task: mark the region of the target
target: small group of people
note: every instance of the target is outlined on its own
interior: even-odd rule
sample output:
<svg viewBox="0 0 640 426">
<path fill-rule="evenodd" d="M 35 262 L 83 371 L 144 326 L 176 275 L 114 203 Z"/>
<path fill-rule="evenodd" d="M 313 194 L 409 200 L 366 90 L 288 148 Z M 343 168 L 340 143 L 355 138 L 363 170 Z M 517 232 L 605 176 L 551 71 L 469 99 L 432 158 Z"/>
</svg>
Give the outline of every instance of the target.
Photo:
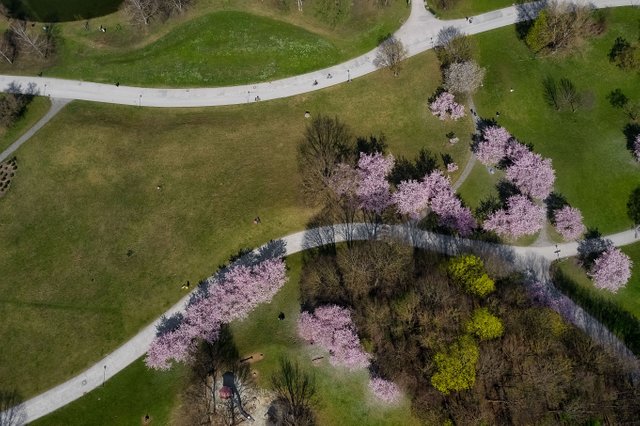
<svg viewBox="0 0 640 426">
<path fill-rule="evenodd" d="M 256 225 L 261 223 L 261 220 L 259 216 L 256 216 L 253 221 L 254 222 L 252 223 Z"/>
<path fill-rule="evenodd" d="M 465 17 L 465 19 L 468 23 L 472 23 L 472 19 L 474 18 L 471 17 Z"/>
</svg>

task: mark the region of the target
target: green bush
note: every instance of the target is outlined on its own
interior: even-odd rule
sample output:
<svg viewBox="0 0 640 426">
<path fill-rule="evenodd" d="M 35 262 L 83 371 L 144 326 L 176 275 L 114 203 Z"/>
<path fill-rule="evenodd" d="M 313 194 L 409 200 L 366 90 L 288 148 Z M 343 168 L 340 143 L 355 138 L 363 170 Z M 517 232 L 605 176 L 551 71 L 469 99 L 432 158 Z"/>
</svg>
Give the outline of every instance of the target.
<svg viewBox="0 0 640 426">
<path fill-rule="evenodd" d="M 503 334 L 504 329 L 500 319 L 489 312 L 487 308 L 479 308 L 474 311 L 471 319 L 466 323 L 466 331 L 476 336 L 481 340 L 487 340 L 497 338 Z"/>
<path fill-rule="evenodd" d="M 450 346 L 446 352 L 437 352 L 434 358 L 436 368 L 436 372 L 431 379 L 431 383 L 437 390 L 446 395 L 453 391 L 458 391 L 469 389 L 474 386 L 476 375 L 476 365 L 479 355 L 479 350 L 477 344 L 471 336 L 463 336 Z"/>
</svg>

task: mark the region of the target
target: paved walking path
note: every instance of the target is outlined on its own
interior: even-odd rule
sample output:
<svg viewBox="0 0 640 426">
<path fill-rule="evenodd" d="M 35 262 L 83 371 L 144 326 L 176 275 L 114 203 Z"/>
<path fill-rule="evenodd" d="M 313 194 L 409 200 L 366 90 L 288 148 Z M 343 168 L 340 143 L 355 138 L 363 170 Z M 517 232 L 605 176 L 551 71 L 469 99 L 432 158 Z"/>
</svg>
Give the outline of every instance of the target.
<svg viewBox="0 0 640 426">
<path fill-rule="evenodd" d="M 169 317 L 183 310 L 190 297 L 189 293 L 159 318 L 113 352 L 85 371 L 64 383 L 25 402 L 22 407 L 25 422 L 33 421 L 64 406 L 96 388 L 145 354 L 156 333 L 156 328 L 162 317 Z M 469 251 L 493 252 L 512 262 L 517 269 L 532 272 L 537 279 L 545 282 L 549 281 L 548 266 L 552 260 L 577 255 L 577 243 L 568 243 L 543 247 L 525 247 L 494 244 L 442 235 L 424 231 L 414 231 L 410 236 L 405 227 L 398 225 L 391 226 L 383 225 L 379 234 L 387 235 L 392 234 L 414 246 L 451 255 Z M 333 242 L 341 242 L 347 240 L 347 229 L 343 224 L 298 232 L 284 237 L 286 256 Z M 575 318 L 573 322 L 598 341 L 613 348 L 619 355 L 637 361 L 624 344 L 601 324 L 569 299 L 565 298 L 567 303 L 572 304 Z M 618 246 L 628 244 L 638 241 L 632 230 L 606 236 Z M 368 231 L 365 224 L 353 224 L 350 232 L 354 239 L 368 239 Z"/>
<path fill-rule="evenodd" d="M 126 105 L 160 107 L 196 107 L 230 105 L 254 102 L 258 96 L 261 101 L 288 97 L 326 88 L 366 75 L 376 70 L 372 62 L 376 53 L 375 49 L 368 53 L 334 66 L 305 74 L 269 82 L 214 88 L 171 89 L 165 88 L 145 88 L 71 80 L 43 77 L 0 75 L 0 91 L 13 90 L 17 84 L 25 90 L 35 90 L 41 95 L 56 98 L 75 99 Z M 413 0 L 410 17 L 395 34 L 403 43 L 411 57 L 432 48 L 437 35 L 441 28 L 453 25 L 468 34 L 476 34 L 510 25 L 532 17 L 522 12 L 525 7 L 535 11 L 535 3 L 504 8 L 472 17 L 472 23 L 462 19 L 444 21 L 437 19 L 425 9 L 422 0 Z M 636 0 L 595 0 L 590 3 L 599 8 L 636 5 Z M 326 78 L 331 73 L 332 78 Z"/>
<path fill-rule="evenodd" d="M 55 116 L 63 107 L 71 101 L 70 99 L 63 99 L 53 98 L 51 101 L 51 106 L 48 112 L 25 133 L 0 154 L 0 162 L 2 162 L 8 158 L 23 144 Z"/>
</svg>

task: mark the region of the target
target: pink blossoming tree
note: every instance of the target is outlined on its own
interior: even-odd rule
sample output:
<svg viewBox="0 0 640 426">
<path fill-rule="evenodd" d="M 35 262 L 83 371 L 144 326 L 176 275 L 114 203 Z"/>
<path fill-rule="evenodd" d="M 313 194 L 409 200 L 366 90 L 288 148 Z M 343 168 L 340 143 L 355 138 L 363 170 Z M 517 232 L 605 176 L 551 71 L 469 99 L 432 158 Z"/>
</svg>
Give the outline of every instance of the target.
<svg viewBox="0 0 640 426">
<path fill-rule="evenodd" d="M 639 161 L 640 161 L 640 134 L 638 134 L 635 139 L 633 145 L 633 152 L 636 160 Z"/>
<path fill-rule="evenodd" d="M 536 233 L 542 228 L 545 218 L 545 212 L 543 208 L 535 204 L 527 197 L 523 195 L 516 195 L 511 197 L 507 201 L 507 209 L 501 209 L 490 215 L 484 223 L 483 228 L 488 231 L 492 231 L 501 236 L 516 238 L 526 235 L 531 235 Z"/>
<path fill-rule="evenodd" d="M 447 171 L 448 173 L 452 173 L 458 170 L 459 167 L 458 166 L 455 162 L 452 162 L 447 164 Z"/>
<path fill-rule="evenodd" d="M 430 109 L 433 115 L 444 121 L 449 118 L 457 120 L 465 116 L 464 106 L 456 102 L 453 94 L 445 91 L 438 95 L 434 101 L 429 106 Z"/>
<path fill-rule="evenodd" d="M 485 165 L 494 165 L 500 162 L 507 154 L 507 144 L 512 137 L 510 133 L 505 128 L 497 126 L 490 126 L 483 130 L 483 140 L 476 146 L 475 153 L 478 160 Z"/>
<path fill-rule="evenodd" d="M 618 248 L 611 246 L 596 259 L 589 275 L 593 278 L 594 284 L 597 288 L 604 289 L 615 293 L 621 288 L 625 286 L 631 276 L 632 260 Z"/>
<path fill-rule="evenodd" d="M 368 368 L 370 356 L 362 348 L 348 309 L 333 305 L 325 305 L 317 308 L 314 313 L 302 312 L 298 320 L 298 335 L 310 344 L 316 344 L 330 353 L 330 361 L 332 365 L 344 366 L 350 369 Z"/>
<path fill-rule="evenodd" d="M 470 210 L 462 205 L 461 201 L 457 198 L 452 189 L 449 177 L 437 170 L 426 176 L 420 183 L 414 180 L 401 182 L 397 191 L 393 194 L 392 199 L 399 213 L 408 216 L 410 220 L 415 221 L 419 219 L 422 212 L 429 208 L 438 216 L 439 223 L 456 231 L 461 235 L 468 236 L 477 225 Z"/>
<path fill-rule="evenodd" d="M 156 337 L 149 348 L 145 361 L 148 367 L 163 370 L 170 368 L 172 360 L 178 362 L 187 362 L 201 339 L 213 343 L 218 337 L 221 326 L 238 319 L 244 319 L 258 304 L 269 302 L 286 281 L 286 272 L 284 260 L 279 258 L 265 260 L 253 266 L 236 265 L 231 267 L 219 278 L 214 279 L 209 285 L 208 292 L 189 305 L 186 310 L 182 319 L 176 327 Z"/>
<path fill-rule="evenodd" d="M 555 228 L 565 240 L 570 241 L 579 238 L 587 230 L 583 223 L 583 218 L 579 209 L 568 206 L 565 206 L 560 209 L 555 211 L 554 218 Z"/>
<path fill-rule="evenodd" d="M 537 153 L 529 152 L 516 159 L 513 163 L 507 170 L 506 175 L 507 179 L 514 183 L 522 193 L 537 199 L 545 199 L 551 193 L 555 179 L 555 173 L 551 165 L 551 159 L 545 159 Z"/>
<path fill-rule="evenodd" d="M 419 182 L 415 180 L 411 180 L 407 181 L 402 181 L 398 186 L 396 191 L 392 196 L 392 200 L 395 205 L 397 210 L 400 214 L 408 216 L 409 219 L 414 221 L 420 219 L 420 214 L 428 208 L 430 192 L 426 185 L 422 182 Z"/>
<path fill-rule="evenodd" d="M 386 156 L 378 153 L 372 154 L 361 154 L 358 164 L 358 170 L 360 182 L 356 191 L 360 201 L 360 207 L 365 211 L 374 213 L 379 215 L 390 205 L 391 201 L 390 186 L 386 178 L 391 171 L 395 161 L 392 155 Z"/>
<path fill-rule="evenodd" d="M 401 397 L 401 392 L 398 386 L 394 383 L 383 379 L 378 377 L 372 377 L 369 382 L 369 388 L 374 395 L 379 399 L 386 403 L 391 404 L 398 403 Z"/>
</svg>

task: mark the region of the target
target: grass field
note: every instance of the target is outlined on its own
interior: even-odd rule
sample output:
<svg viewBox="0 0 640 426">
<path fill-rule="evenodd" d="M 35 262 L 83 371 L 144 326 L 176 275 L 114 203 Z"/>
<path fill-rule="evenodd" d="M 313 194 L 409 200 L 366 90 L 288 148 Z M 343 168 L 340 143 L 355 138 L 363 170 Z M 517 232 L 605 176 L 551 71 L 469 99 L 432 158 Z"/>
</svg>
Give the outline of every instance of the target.
<svg viewBox="0 0 640 426">
<path fill-rule="evenodd" d="M 10 74 L 42 74 L 58 77 L 142 86 L 215 86 L 264 81 L 319 69 L 356 56 L 375 47 L 380 39 L 398 28 L 409 13 L 406 3 L 400 0 L 393 0 L 388 7 L 380 8 L 366 2 L 350 3 L 349 12 L 338 22 L 330 24 L 318 14 L 321 0 L 313 0 L 306 5 L 304 14 L 294 10 L 277 9 L 272 2 L 202 0 L 186 14 L 161 22 L 156 22 L 148 28 L 140 29 L 131 26 L 122 11 L 92 21 L 59 23 L 55 30 L 60 36 L 56 56 L 44 63 L 24 56 L 14 64 L 0 64 L 0 72 Z M 107 32 L 99 31 L 100 26 L 107 27 Z"/>
<path fill-rule="evenodd" d="M 409 404 L 405 401 L 399 406 L 388 408 L 377 402 L 368 394 L 367 385 L 368 375 L 366 371 L 352 372 L 334 368 L 326 362 L 318 366 L 312 364 L 307 347 L 297 339 L 295 326 L 299 310 L 299 279 L 303 254 L 287 257 L 289 280 L 269 304 L 260 305 L 245 321 L 232 324 L 233 338 L 241 356 L 256 353 L 264 353 L 264 359 L 252 365 L 252 369 L 258 372 L 256 386 L 269 389 L 269 377 L 277 367 L 279 357 L 284 356 L 298 361 L 306 370 L 315 372 L 319 386 L 317 411 L 319 424 L 415 425 L 420 424 L 411 416 Z M 156 424 L 179 423 L 180 411 L 188 408 L 179 408 L 181 387 L 186 367 L 175 367 L 169 372 L 158 372 L 147 369 L 142 361 L 138 361 L 106 383 L 105 387 L 92 392 L 86 396 L 38 421 L 33 425 L 81 424 L 89 421 L 94 425 L 124 425 L 135 424 L 148 413 Z M 285 321 L 280 321 L 277 317 L 280 312 L 285 312 Z"/>
<path fill-rule="evenodd" d="M 446 9 L 441 8 L 435 0 L 427 0 L 426 2 L 431 10 L 435 13 L 438 18 L 443 19 L 452 19 L 468 17 L 510 6 L 514 3 L 512 0 L 448 0 L 452 5 Z"/>
<path fill-rule="evenodd" d="M 211 274 L 227 257 L 242 247 L 255 246 L 278 236 L 303 228 L 312 211 L 300 201 L 295 150 L 306 123 L 303 112 L 335 114 L 350 125 L 356 135 L 386 133 L 391 153 L 413 157 L 421 147 L 448 154 L 464 168 L 471 122 L 442 123 L 427 111 L 426 101 L 439 83 L 426 77 L 439 74 L 435 57 L 430 53 L 411 59 L 398 79 L 383 71 L 345 85 L 289 99 L 222 108 L 179 110 L 156 110 L 76 102 L 69 105 L 19 151 L 20 174 L 0 204 L 0 276 L 8 277 L 0 282 L 0 339 L 5 349 L 0 352 L 0 375 L 4 387 L 17 389 L 28 397 L 67 379 L 119 345 L 181 297 L 180 287 L 187 279 L 193 283 Z M 460 144 L 450 146 L 445 135 L 454 130 L 461 138 Z M 259 227 L 251 223 L 257 214 L 263 221 Z"/>
<path fill-rule="evenodd" d="M 616 37 L 621 35 L 630 40 L 637 39 L 637 22 L 640 17 L 640 10 L 633 8 L 616 8 L 609 11 L 609 29 L 605 35 L 592 41 L 570 56 L 534 57 L 523 43 L 517 38 L 513 27 L 501 29 L 477 36 L 481 64 L 488 69 L 483 89 L 474 98 L 480 114 L 485 117 L 494 117 L 496 110 L 500 112 L 499 124 L 505 127 L 522 142 L 534 144 L 534 150 L 552 159 L 557 177 L 555 189 L 565 196 L 571 204 L 582 210 L 587 226 L 596 227 L 604 234 L 629 228 L 630 222 L 626 215 L 626 204 L 629 194 L 640 182 L 640 167 L 626 148 L 626 139 L 623 130 L 628 121 L 626 115 L 609 104 L 607 94 L 619 87 L 631 100 L 640 101 L 640 75 L 622 71 L 609 62 L 607 55 Z M 565 77 L 573 81 L 578 90 L 590 93 L 594 100 L 592 107 L 572 112 L 556 112 L 543 101 L 542 80 L 549 75 L 558 80 Z"/>
<path fill-rule="evenodd" d="M 143 424 L 144 416 L 148 414 L 151 418 L 154 425 L 168 425 L 175 405 L 178 401 L 177 396 L 182 389 L 188 369 L 180 364 L 167 372 L 160 372 L 148 369 L 141 358 L 105 383 L 105 387 L 100 387 L 59 410 L 29 424 L 41 426 L 80 425 L 85 424 L 110 426 Z"/>
<path fill-rule="evenodd" d="M 7 148 L 46 114 L 49 109 L 51 104 L 48 98 L 44 97 L 35 97 L 29 104 L 23 116 L 11 126 L 11 127 L 0 132 L 0 152 L 4 151 Z"/>
</svg>

